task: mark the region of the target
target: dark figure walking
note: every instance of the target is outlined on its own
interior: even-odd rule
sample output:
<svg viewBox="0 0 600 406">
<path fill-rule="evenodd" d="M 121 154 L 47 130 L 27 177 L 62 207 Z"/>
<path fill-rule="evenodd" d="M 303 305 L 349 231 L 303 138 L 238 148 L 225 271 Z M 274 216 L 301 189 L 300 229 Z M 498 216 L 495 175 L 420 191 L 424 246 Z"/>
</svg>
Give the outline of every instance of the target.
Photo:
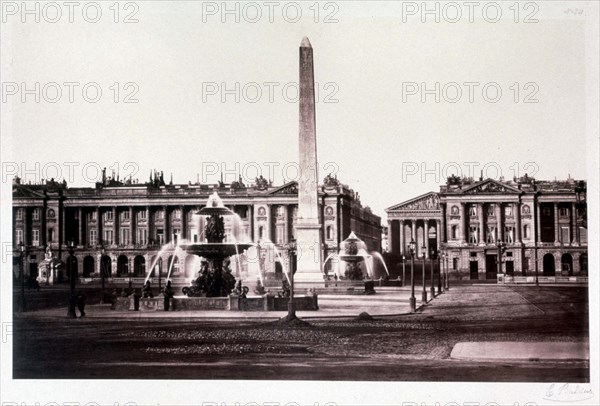
<svg viewBox="0 0 600 406">
<path fill-rule="evenodd" d="M 164 311 L 168 311 L 170 307 L 170 299 L 174 297 L 174 292 L 171 283 L 171 281 L 169 280 L 164 290 Z"/>
<path fill-rule="evenodd" d="M 79 291 L 77 295 L 76 301 L 77 307 L 80 313 L 80 317 L 84 317 L 85 315 L 86 295 L 81 291 Z"/>
</svg>

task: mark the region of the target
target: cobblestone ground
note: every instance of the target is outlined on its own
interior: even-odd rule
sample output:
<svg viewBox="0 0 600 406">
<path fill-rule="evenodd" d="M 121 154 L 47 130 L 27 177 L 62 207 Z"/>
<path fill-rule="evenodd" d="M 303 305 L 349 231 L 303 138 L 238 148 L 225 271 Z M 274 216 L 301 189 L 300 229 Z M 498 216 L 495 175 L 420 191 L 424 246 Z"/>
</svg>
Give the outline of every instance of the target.
<svg viewBox="0 0 600 406">
<path fill-rule="evenodd" d="M 301 379 L 420 380 L 434 379 L 457 380 L 514 380 L 555 381 L 557 372 L 573 381 L 589 381 L 589 363 L 539 363 L 535 365 L 509 364 L 510 373 L 498 372 L 497 365 L 462 362 L 448 359 L 455 343 L 466 341 L 588 341 L 587 287 L 511 287 L 492 285 L 462 285 L 453 287 L 413 315 L 360 320 L 355 318 L 311 319 L 309 328 L 253 321 L 204 320 L 192 322 L 158 321 L 147 322 L 98 320 L 68 322 L 61 320 L 26 318 L 14 320 L 14 375 L 19 378 L 120 377 L 158 378 Z M 403 372 L 411 364 L 412 375 Z M 170 368 L 148 368 L 165 365 Z"/>
</svg>

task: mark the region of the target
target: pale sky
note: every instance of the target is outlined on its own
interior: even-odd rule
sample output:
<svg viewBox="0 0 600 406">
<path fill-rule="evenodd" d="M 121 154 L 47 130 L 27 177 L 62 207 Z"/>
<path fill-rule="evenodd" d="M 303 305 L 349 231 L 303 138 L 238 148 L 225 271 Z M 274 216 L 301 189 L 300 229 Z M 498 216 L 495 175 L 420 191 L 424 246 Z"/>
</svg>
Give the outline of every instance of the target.
<svg viewBox="0 0 600 406">
<path fill-rule="evenodd" d="M 72 104 L 68 100 L 68 87 L 61 85 L 64 94 L 57 103 L 46 102 L 43 93 L 39 104 L 31 96 L 22 104 L 19 93 L 6 96 L 5 110 L 12 109 L 12 160 L 32 169 L 38 161 L 42 169 L 24 180 L 56 173 L 47 163 L 58 162 L 63 176 L 68 175 L 66 162 L 77 162 L 74 185 L 89 185 L 81 172 L 86 163 L 121 167 L 121 176 L 132 171 L 127 162 L 134 162 L 139 171 L 133 176 L 145 182 L 152 168 L 164 170 L 167 181 L 172 171 L 175 183 L 193 182 L 207 161 L 233 170 L 238 162 L 245 176 L 254 177 L 257 162 L 267 177 L 268 162 L 277 162 L 275 184 L 283 183 L 282 166 L 298 161 L 298 104 L 292 101 L 298 76 L 298 47 L 303 36 L 308 36 L 314 48 L 316 81 L 320 90 L 317 117 L 318 155 L 321 179 L 333 169 L 323 169 L 328 161 L 336 164 L 338 178 L 360 193 L 361 200 L 385 220 L 385 208 L 431 190 L 438 190 L 446 175 L 459 172 L 449 166 L 455 162 L 464 176 L 487 165 L 487 175 L 496 179 L 498 166 L 507 179 L 528 172 L 540 179 L 586 178 L 585 134 L 585 20 L 554 4 L 538 2 L 539 10 L 520 10 L 519 24 L 505 3 L 499 23 L 482 21 L 482 10 L 475 10 L 476 22 L 470 23 L 466 14 L 456 24 L 445 21 L 451 10 L 440 12 L 441 22 L 436 24 L 431 16 L 422 24 L 420 14 L 403 16 L 401 4 L 386 2 L 377 7 L 354 2 L 321 3 L 318 24 L 309 3 L 301 3 L 302 18 L 295 24 L 282 19 L 282 5 L 274 9 L 274 23 L 269 22 L 268 8 L 259 2 L 263 15 L 256 24 L 244 20 L 255 18 L 253 10 L 240 7 L 238 24 L 232 14 L 222 23 L 222 10 L 206 9 L 198 2 L 137 2 L 139 9 L 120 10 L 119 20 L 134 11 L 138 23 L 114 23 L 110 3 L 102 3 L 102 17 L 96 25 L 85 21 L 80 10 L 75 10 L 73 23 L 68 22 L 67 8 L 57 23 L 43 21 L 55 15 L 42 11 L 40 23 L 20 21 L 20 14 L 6 16 L 11 33 L 10 59 L 4 81 L 33 84 L 79 82 Z M 429 95 L 423 104 L 419 93 L 403 97 L 403 89 L 409 81 L 430 89 L 456 82 L 464 93 L 457 104 Z M 87 82 L 97 82 L 103 92 L 99 103 L 85 102 L 80 89 Z M 482 87 L 492 82 L 488 94 L 494 98 L 496 86 L 503 92 L 496 104 L 483 100 Z M 128 81 L 137 84 L 136 104 L 126 104 L 121 101 L 134 87 L 123 89 Z M 233 90 L 237 81 L 240 87 L 240 102 L 231 94 L 221 103 L 222 84 Z M 119 82 L 121 103 L 115 103 L 111 84 Z M 469 89 L 464 82 L 475 82 L 473 103 L 469 103 Z M 523 18 L 533 11 L 538 23 L 523 23 Z M 256 97 L 256 82 L 263 94 L 255 104 L 246 99 Z M 454 84 L 446 87 L 448 99 L 456 96 Z M 273 102 L 269 102 L 269 82 L 275 82 Z M 331 13 L 338 23 L 323 23 L 323 18 Z M 531 92 L 538 103 L 522 103 Z M 287 85 L 289 99 L 284 98 L 282 89 Z M 206 179 L 214 183 L 219 175 L 210 175 Z M 288 20 L 294 16 L 293 9 L 287 9 Z M 202 93 L 219 87 L 215 95 Z M 515 103 L 515 82 L 520 90 Z M 46 98 L 55 97 L 50 87 Z"/>
<path fill-rule="evenodd" d="M 227 2 L 230 7 L 240 6 L 240 23 L 221 12 L 222 2 L 137 1 L 116 3 L 120 14 L 115 17 L 113 1 L 79 2 L 70 23 L 67 9 L 59 2 L 61 17 L 55 24 L 56 10 L 40 10 L 40 23 L 20 9 L 23 5 L 43 7 L 43 2 L 3 1 L 0 46 L 2 78 L 1 128 L 3 264 L 12 261 L 10 181 L 18 166 L 33 171 L 23 181 L 55 176 L 57 166 L 63 178 L 74 167 L 74 185 L 93 186 L 82 174 L 82 168 L 110 167 L 117 163 L 123 177 L 134 162 L 139 181 L 145 182 L 151 169 L 161 169 L 177 183 L 193 182 L 205 163 L 250 169 L 245 174 L 255 176 L 251 168 L 279 164 L 279 168 L 298 160 L 298 105 L 282 97 L 283 86 L 298 81 L 298 48 L 303 37 L 308 36 L 314 48 L 316 80 L 321 91 L 316 113 L 319 166 L 334 162 L 338 178 L 360 193 L 362 202 L 385 220 L 385 208 L 440 187 L 454 162 L 465 176 L 470 167 L 489 167 L 488 176 L 498 178 L 493 168 L 497 164 L 506 178 L 534 172 L 537 179 L 589 178 L 590 248 L 598 245 L 598 2 L 535 1 L 518 3 L 518 22 L 514 22 L 514 2 L 499 2 L 502 13 L 498 23 L 486 22 L 481 7 L 475 10 L 475 21 L 470 23 L 466 7 L 456 23 L 448 22 L 457 14 L 443 3 L 429 2 L 429 7 L 440 6 L 440 22 L 422 21 L 421 2 L 318 2 L 319 18 L 315 23 L 315 2 L 300 2 L 301 19 L 293 24 L 293 2 L 280 2 L 270 23 L 266 2 L 255 2 L 263 15 L 253 24 L 255 13 L 244 3 Z M 322 405 L 334 398 L 338 404 L 396 404 L 398 399 L 467 402 L 485 398 L 503 404 L 532 400 L 542 404 L 547 384 L 520 384 L 517 391 L 504 385 L 391 383 L 307 382 L 170 382 L 159 392 L 154 381 L 133 382 L 101 382 L 98 386 L 70 385 L 63 402 L 93 397 L 102 404 L 141 399 L 139 404 L 183 402 L 242 399 L 265 403 L 285 396 L 301 404 L 313 404 L 317 394 Z M 3 396 L 32 404 L 44 393 L 58 396 L 55 382 L 37 382 L 33 392 L 29 381 L 3 379 Z M 423 104 L 419 94 L 402 98 L 411 83 L 446 86 L 446 98 L 437 103 L 430 94 Z M 209 96 L 202 91 L 223 83 L 232 90 L 237 82 L 247 95 L 236 103 L 232 94 L 221 104 L 220 94 Z M 84 100 L 80 91 L 85 83 L 97 83 L 103 92 L 97 104 Z M 497 104 L 482 99 L 483 85 L 496 83 L 503 93 Z M 97 24 L 84 21 L 82 7 L 91 3 L 98 4 L 102 13 Z M 10 377 L 12 361 L 10 345 L 2 345 L 2 377 Z M 37 81 L 47 92 L 37 104 L 30 93 L 22 103 L 22 85 L 33 90 Z M 12 298 L 9 272 L 2 272 L 2 298 Z M 2 306 L 2 325 L 9 326 L 13 316 L 8 306 Z M 590 317 L 591 343 L 598 336 L 598 317 Z M 60 84 L 63 95 L 55 104 L 47 101 L 54 98 L 52 82 Z M 80 82 L 70 104 L 66 82 Z M 264 91 L 259 101 L 251 104 L 247 97 L 255 97 L 253 82 Z M 598 292 L 598 273 L 590 273 L 590 292 Z M 464 83 L 478 82 L 472 104 Z M 458 103 L 446 100 L 455 96 L 454 81 L 464 92 Z M 124 97 L 136 88 L 137 103 L 123 103 Z M 590 309 L 598 309 L 598 295 L 590 295 Z M 590 255 L 591 267 L 598 270 L 598 255 Z M 114 102 L 114 83 L 119 83 L 119 103 Z M 537 103 L 522 103 L 534 90 Z M 591 363 L 592 377 L 598 377 L 597 362 Z M 268 85 L 275 88 L 274 100 L 269 102 Z M 122 22 L 131 12 L 138 23 Z M 95 10 L 88 8 L 85 17 L 93 21 Z M 407 175 L 422 166 L 430 172 Z M 284 181 L 279 170 L 274 180 L 277 185 Z M 487 9 L 486 19 L 495 18 L 494 10 Z M 435 174 L 436 163 L 447 172 Z M 211 175 L 207 181 L 216 182 L 219 175 Z M 324 23 L 326 15 L 338 22 Z M 515 82 L 520 90 L 515 103 Z M 323 102 L 330 95 L 337 103 Z M 320 180 L 329 172 L 321 169 Z"/>
</svg>

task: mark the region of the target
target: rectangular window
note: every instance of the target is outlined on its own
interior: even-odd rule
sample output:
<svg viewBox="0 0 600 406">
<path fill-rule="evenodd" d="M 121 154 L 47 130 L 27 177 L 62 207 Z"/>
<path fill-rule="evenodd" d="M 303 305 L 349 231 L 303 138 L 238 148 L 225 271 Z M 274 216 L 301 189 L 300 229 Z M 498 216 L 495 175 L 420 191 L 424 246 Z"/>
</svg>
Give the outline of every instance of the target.
<svg viewBox="0 0 600 406">
<path fill-rule="evenodd" d="M 489 227 L 488 226 L 486 239 L 487 243 L 495 243 L 496 241 L 496 227 Z"/>
<path fill-rule="evenodd" d="M 88 213 L 88 219 L 91 221 L 95 221 L 97 219 L 96 212 L 97 211 L 93 211 L 93 212 Z"/>
<path fill-rule="evenodd" d="M 512 216 L 512 205 L 508 205 L 507 206 L 506 205 L 504 209 L 505 213 L 505 216 Z"/>
<path fill-rule="evenodd" d="M 39 208 L 38 210 L 37 208 L 33 210 L 33 212 L 32 216 L 33 220 L 39 220 Z"/>
<path fill-rule="evenodd" d="M 473 217 L 477 215 L 476 206 L 474 205 L 470 205 L 468 211 L 469 209 L 469 216 Z"/>
<path fill-rule="evenodd" d="M 138 213 L 140 219 L 145 220 L 146 218 L 146 210 L 143 210 Z"/>
<path fill-rule="evenodd" d="M 48 231 L 48 239 L 49 241 L 47 242 L 54 242 L 54 230 L 53 228 L 49 228 Z"/>
<path fill-rule="evenodd" d="M 458 268 L 459 258 L 453 258 L 452 261 L 453 270 L 457 270 Z"/>
<path fill-rule="evenodd" d="M 494 217 L 495 215 L 495 209 L 494 205 L 491 204 L 487 206 L 487 216 L 490 217 Z"/>
<path fill-rule="evenodd" d="M 33 229 L 32 232 L 32 245 L 35 246 L 39 246 L 39 236 L 40 234 L 38 229 Z"/>
<path fill-rule="evenodd" d="M 161 246 L 164 245 L 164 233 L 163 229 L 157 229 L 157 237 L 158 241 Z"/>
<path fill-rule="evenodd" d="M 111 230 L 105 230 L 104 233 L 104 240 L 105 244 L 109 245 L 113 244 L 113 231 Z"/>
<path fill-rule="evenodd" d="M 514 242 L 514 228 L 511 226 L 506 226 L 505 229 L 505 242 L 511 244 Z"/>
<path fill-rule="evenodd" d="M 23 210 L 22 208 L 18 208 L 15 214 L 16 220 L 22 220 L 23 216 Z"/>
<path fill-rule="evenodd" d="M 561 242 L 566 244 L 570 243 L 570 232 L 569 227 L 563 227 L 565 226 L 561 227 Z"/>
<path fill-rule="evenodd" d="M 181 217 L 181 211 L 177 209 L 173 211 L 173 219 L 180 219 Z"/>
<path fill-rule="evenodd" d="M 451 228 L 451 238 L 453 239 L 457 239 L 458 237 L 458 227 L 456 225 L 452 225 Z"/>
<path fill-rule="evenodd" d="M 523 238 L 525 239 L 529 239 L 529 225 L 524 225 L 523 230 Z"/>
<path fill-rule="evenodd" d="M 21 229 L 17 229 L 15 234 L 15 238 L 14 245 L 17 246 L 21 243 L 25 244 L 25 242 L 23 240 L 23 230 Z"/>
<path fill-rule="evenodd" d="M 180 229 L 174 228 L 173 231 L 173 241 L 176 246 L 179 240 L 180 233 Z"/>
<path fill-rule="evenodd" d="M 478 227 L 470 227 L 469 230 L 469 243 L 473 244 L 477 244 L 478 242 Z"/>
<path fill-rule="evenodd" d="M 561 207 L 559 210 L 561 218 L 562 217 L 568 217 L 569 215 L 569 209 L 567 208 Z"/>
<path fill-rule="evenodd" d="M 89 238 L 89 242 L 90 246 L 93 246 L 97 244 L 97 230 L 93 229 L 90 230 Z"/>
<path fill-rule="evenodd" d="M 128 245 L 130 242 L 130 230 L 128 229 L 121 229 L 121 244 L 124 245 Z"/>
<path fill-rule="evenodd" d="M 156 213 L 156 218 L 159 219 L 164 219 L 164 216 L 165 214 L 163 210 L 158 210 Z"/>
<path fill-rule="evenodd" d="M 109 222 L 113 220 L 113 212 L 111 211 L 107 211 L 105 214 L 105 219 L 108 223 Z"/>
<path fill-rule="evenodd" d="M 122 213 L 122 218 L 124 221 L 128 221 L 130 219 L 129 210 L 127 210 Z"/>
<path fill-rule="evenodd" d="M 146 245 L 147 243 L 147 229 L 138 229 L 137 232 L 137 243 L 142 245 Z"/>
<path fill-rule="evenodd" d="M 580 244 L 587 244 L 588 242 L 587 233 L 587 229 L 583 227 L 581 227 L 579 228 L 580 232 L 579 237 L 580 240 Z"/>
</svg>

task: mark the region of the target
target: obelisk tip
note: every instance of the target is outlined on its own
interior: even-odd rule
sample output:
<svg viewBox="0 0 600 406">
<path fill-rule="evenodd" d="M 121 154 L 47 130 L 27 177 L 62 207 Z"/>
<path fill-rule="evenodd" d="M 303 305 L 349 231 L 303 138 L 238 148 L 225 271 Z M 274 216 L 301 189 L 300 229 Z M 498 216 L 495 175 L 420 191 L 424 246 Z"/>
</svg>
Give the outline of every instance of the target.
<svg viewBox="0 0 600 406">
<path fill-rule="evenodd" d="M 310 41 L 309 41 L 308 37 L 303 37 L 300 47 L 312 48 Z"/>
</svg>

